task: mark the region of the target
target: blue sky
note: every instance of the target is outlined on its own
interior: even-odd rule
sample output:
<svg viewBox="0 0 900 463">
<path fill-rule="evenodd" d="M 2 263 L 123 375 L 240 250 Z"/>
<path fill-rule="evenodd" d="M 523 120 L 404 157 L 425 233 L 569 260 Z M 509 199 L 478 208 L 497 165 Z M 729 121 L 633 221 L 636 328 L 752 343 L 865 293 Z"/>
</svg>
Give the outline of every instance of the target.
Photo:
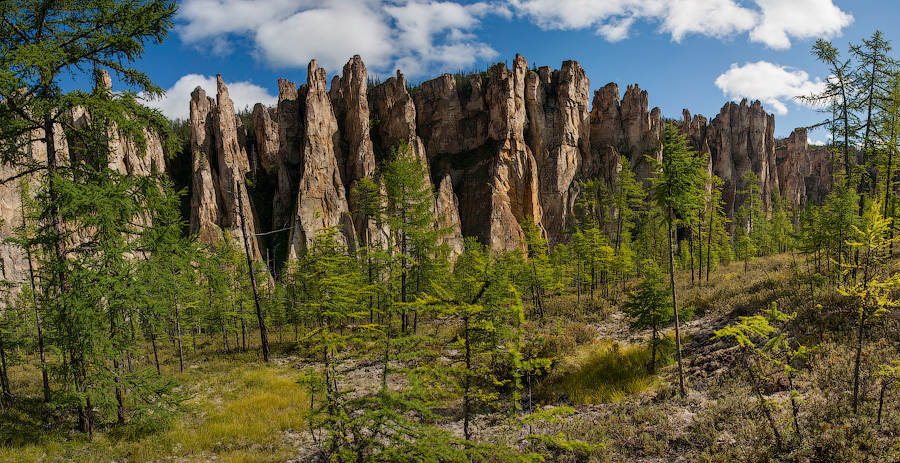
<svg viewBox="0 0 900 463">
<path fill-rule="evenodd" d="M 894 26 L 900 14 L 900 3 L 895 0 L 494 0 L 180 0 L 176 27 L 165 44 L 150 46 L 137 66 L 168 92 L 165 100 L 153 102 L 171 117 L 187 117 L 189 94 L 199 84 L 211 95 L 215 94 L 214 76 L 221 73 L 237 106 L 276 102 L 279 76 L 303 84 L 309 60 L 315 58 L 331 79 L 354 54 L 360 54 L 371 76 L 389 77 L 399 68 L 412 83 L 459 70 L 483 70 L 496 61 L 511 63 L 518 52 L 532 64 L 557 68 L 565 60 L 579 60 L 590 78 L 592 91 L 616 81 L 622 94 L 630 83 L 649 91 L 650 106 L 659 106 L 664 116 L 680 119 L 684 108 L 712 119 L 728 100 L 760 99 L 767 111 L 776 115 L 776 137 L 786 137 L 794 127 L 810 125 L 823 118 L 812 109 L 794 101 L 791 97 L 815 91 L 828 76 L 828 68 L 814 60 L 809 50 L 817 37 L 830 39 L 846 54 L 848 43 L 856 43 L 882 29 L 888 39 L 898 40 Z M 826 134 L 820 130 L 809 133 L 812 141 L 824 141 Z"/>
</svg>

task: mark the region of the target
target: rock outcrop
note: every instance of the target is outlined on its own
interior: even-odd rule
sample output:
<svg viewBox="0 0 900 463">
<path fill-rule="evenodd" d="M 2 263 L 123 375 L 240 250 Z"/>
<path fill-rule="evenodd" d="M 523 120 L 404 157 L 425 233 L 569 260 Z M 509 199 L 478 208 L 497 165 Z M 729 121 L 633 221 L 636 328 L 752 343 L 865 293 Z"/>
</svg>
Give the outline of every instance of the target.
<svg viewBox="0 0 900 463">
<path fill-rule="evenodd" d="M 257 144 L 256 149 L 260 167 L 267 172 L 276 172 L 278 165 L 277 161 L 278 151 L 280 146 L 279 139 L 279 127 L 276 121 L 272 119 L 270 112 L 263 104 L 257 103 L 254 107 L 252 113 L 252 119 L 254 127 Z"/>
<path fill-rule="evenodd" d="M 402 73 L 398 71 L 395 77 L 388 78 L 385 82 L 374 87 L 369 93 L 369 105 L 374 126 L 370 134 L 373 139 L 373 147 L 380 156 L 375 156 L 382 163 L 388 156 L 392 148 L 405 143 L 416 157 L 426 163 L 426 149 L 417 131 L 417 108 L 407 90 L 407 83 Z"/>
<path fill-rule="evenodd" d="M 522 232 L 519 223 L 528 215 L 533 216 L 537 224 L 542 224 L 538 166 L 525 138 L 527 119 L 525 96 L 525 77 L 528 69 L 526 60 L 518 54 L 511 70 L 499 62 L 490 69 L 486 78 L 476 74 L 465 78 L 461 89 L 454 77 L 448 74 L 423 83 L 415 98 L 419 131 L 432 167 L 432 179 L 442 179 L 449 175 L 459 200 L 459 220 L 463 236 L 474 236 L 494 249 L 517 249 L 522 247 Z"/>
<path fill-rule="evenodd" d="M 510 67 L 498 63 L 486 71 L 465 76 L 448 74 L 423 82 L 411 96 L 402 72 L 371 88 L 363 61 L 355 55 L 327 89 L 325 72 L 313 60 L 308 69 L 307 83 L 299 88 L 285 79 L 279 80 L 278 108 L 253 107 L 255 145 L 249 146 L 220 79 L 218 103 L 198 89 L 192 96 L 191 113 L 193 168 L 192 228 L 206 241 L 220 238 L 220 228 L 234 228 L 234 182 L 258 167 L 265 172 L 264 185 L 245 209 L 271 208 L 271 220 L 253 220 L 253 230 L 284 238 L 266 238 L 270 252 L 282 244 L 281 258 L 295 258 L 325 227 L 340 227 L 342 243 L 354 248 L 359 238 L 384 241 L 388 231 L 357 213 L 358 201 L 351 192 L 360 179 L 377 175 L 376 166 L 389 161 L 393 150 L 406 149 L 424 166 L 435 194 L 436 228 L 449 231 L 442 239 L 457 253 L 462 251 L 464 237 L 475 237 L 495 250 L 522 249 L 521 221 L 531 215 L 551 244 L 563 242 L 579 191 L 577 180 L 599 178 L 611 183 L 620 169 L 629 168 L 646 187 L 653 174 L 652 160 L 662 160 L 663 122 L 658 108 L 651 108 L 647 92 L 632 84 L 620 98 L 618 85 L 611 83 L 595 91 L 591 108 L 589 82 L 578 62 L 564 61 L 560 69 L 529 69 L 527 61 L 518 54 Z M 806 147 L 798 133 L 776 151 L 773 116 L 766 114 L 759 102 L 728 103 L 713 121 L 685 110 L 680 129 L 696 152 L 709 160 L 708 171 L 723 178 L 726 213 L 730 218 L 746 199 L 735 193 L 745 188 L 741 176 L 751 170 L 758 175 L 765 208 L 772 192 L 781 187 L 791 204 L 800 205 L 830 188 L 830 171 L 824 156 Z"/>
<path fill-rule="evenodd" d="M 750 104 L 745 99 L 739 104 L 729 102 L 723 107 L 718 116 L 711 121 L 707 129 L 706 141 L 710 151 L 713 173 L 723 181 L 722 193 L 727 217 L 733 219 L 734 213 L 745 201 L 744 195 L 737 193 L 747 188 L 741 176 L 752 170 L 758 176 L 763 207 L 768 211 L 772 191 L 778 187 L 778 178 L 776 168 L 774 134 L 774 116 L 766 113 L 758 100 Z"/>
<path fill-rule="evenodd" d="M 659 108 L 650 109 L 648 92 L 642 90 L 636 85 L 629 85 L 620 102 L 618 85 L 612 82 L 595 92 L 590 118 L 590 156 L 583 163 L 581 178 L 600 178 L 611 179 L 621 164 L 623 168 L 629 168 L 634 172 L 637 180 L 647 182 L 652 173 L 652 166 L 647 157 L 660 161 L 662 157 L 663 129 Z M 621 157 L 625 158 L 628 162 L 621 161 Z"/>
<path fill-rule="evenodd" d="M 344 187 L 348 197 L 348 210 L 355 211 L 359 209 L 352 192 L 360 179 L 374 176 L 376 163 L 373 145 L 370 134 L 371 119 L 367 93 L 368 80 L 366 68 L 359 55 L 355 55 L 343 68 L 343 77 L 332 79 L 331 97 L 342 140 L 347 146 L 341 169 Z M 364 217 L 356 215 L 353 220 L 357 236 L 361 236 L 365 231 Z"/>
<path fill-rule="evenodd" d="M 548 66 L 526 73 L 526 106 L 529 124 L 526 140 L 534 155 L 539 173 L 540 197 L 542 208 L 543 225 L 552 243 L 561 242 L 574 206 L 575 193 L 573 182 L 582 166 L 582 160 L 590 156 L 590 104 L 589 81 L 580 65 L 574 61 L 564 61 L 560 70 L 552 71 Z"/>
<path fill-rule="evenodd" d="M 190 110 L 191 140 L 190 144 L 192 163 L 192 190 L 190 224 L 191 233 L 199 233 L 199 239 L 208 243 L 214 243 L 222 239 L 221 225 L 224 214 L 221 208 L 221 196 L 217 168 L 217 159 L 213 142 L 215 130 L 215 113 L 211 111 L 215 106 L 215 100 L 208 97 L 202 88 L 197 87 L 191 95 Z"/>
<path fill-rule="evenodd" d="M 313 60 L 309 65 L 306 92 L 301 92 L 305 97 L 303 108 L 303 148 L 297 187 L 297 196 L 288 243 L 288 259 L 296 258 L 302 250 L 309 247 L 318 233 L 330 227 L 342 226 L 343 243 L 351 247 L 356 244 L 354 228 L 350 220 L 345 190 L 338 163 L 341 156 L 340 143 L 341 136 L 327 89 L 326 72 Z"/>
<path fill-rule="evenodd" d="M 809 146 L 807 130 L 801 128 L 792 132 L 788 139 L 776 141 L 775 151 L 780 192 L 791 205 L 802 207 L 809 203 L 821 203 L 833 185 L 833 167 L 829 159 L 828 152 L 825 146 Z"/>
<path fill-rule="evenodd" d="M 92 151 L 76 136 L 69 139 L 62 125 L 56 124 L 54 128 L 54 143 L 58 165 L 67 166 L 73 160 L 97 163 L 105 161 L 109 168 L 121 174 L 139 177 L 164 173 L 166 162 L 162 144 L 158 135 L 148 130 L 143 130 L 143 151 L 137 142 L 119 129 L 115 124 L 105 125 L 100 128 L 103 137 L 101 141 L 105 146 L 100 152 Z M 10 287 L 15 292 L 17 285 L 26 284 L 30 276 L 28 252 L 18 245 L 8 242 L 7 238 L 20 237 L 24 226 L 32 227 L 34 223 L 26 223 L 23 204 L 23 195 L 33 195 L 39 187 L 41 171 L 30 173 L 24 168 L 0 164 L 0 179 L 4 180 L 0 187 L 0 273 L 0 278 L 14 285 Z M 28 159 L 36 165 L 45 165 L 48 159 L 43 129 L 36 129 L 31 132 L 25 153 Z M 100 120 L 92 117 L 89 111 L 82 107 L 76 107 L 71 110 L 71 130 L 94 130 L 91 124 L 100 124 Z M 112 92 L 111 78 L 104 69 L 96 74 L 96 84 L 100 90 Z M 89 230 L 75 229 L 64 223 L 71 235 L 71 240 L 76 242 L 89 238 Z M 6 298 L 0 300 L 0 309 L 13 300 L 12 294 L 7 294 Z M 145 216 L 138 219 L 146 223 L 151 219 Z"/>
<path fill-rule="evenodd" d="M 37 186 L 38 174 L 25 174 L 26 169 L 0 164 L 0 179 L 10 179 L 19 176 L 0 185 L 0 216 L 3 220 L 0 224 L 0 278 L 10 283 L 24 284 L 30 278 L 29 257 L 27 250 L 16 244 L 7 241 L 7 238 L 20 237 L 24 225 L 22 188 L 26 186 L 32 189 Z M 41 141 L 45 135 L 44 129 L 35 129 L 31 134 L 31 141 L 28 145 L 29 158 L 38 163 L 45 163 L 47 159 L 46 145 Z M 69 155 L 68 143 L 61 125 L 57 124 L 54 129 L 54 141 L 58 159 L 67 159 Z M 10 292 L 0 299 L 0 309 L 4 308 L 14 300 Z"/>
<path fill-rule="evenodd" d="M 198 86 L 192 94 L 191 107 L 193 194 L 191 205 L 191 231 L 199 233 L 202 240 L 214 243 L 222 238 L 222 230 L 226 228 L 237 243 L 243 243 L 245 229 L 251 240 L 251 251 L 256 259 L 262 260 L 262 252 L 256 236 L 260 228 L 254 206 L 247 188 L 246 177 L 251 170 L 249 157 L 247 153 L 246 131 L 241 122 L 235 115 L 233 103 L 229 96 L 228 90 L 219 74 L 217 78 L 217 100 L 205 96 L 205 91 Z"/>
</svg>

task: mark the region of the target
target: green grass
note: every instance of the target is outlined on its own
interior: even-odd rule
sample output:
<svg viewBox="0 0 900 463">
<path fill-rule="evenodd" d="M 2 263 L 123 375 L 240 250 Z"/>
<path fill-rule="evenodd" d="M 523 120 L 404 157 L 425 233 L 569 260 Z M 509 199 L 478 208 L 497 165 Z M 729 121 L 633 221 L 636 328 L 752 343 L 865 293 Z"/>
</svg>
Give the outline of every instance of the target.
<svg viewBox="0 0 900 463">
<path fill-rule="evenodd" d="M 557 381 L 558 386 L 566 393 L 573 404 L 591 404 L 615 402 L 646 389 L 656 382 L 656 376 L 647 373 L 652 351 L 643 346 L 631 346 L 621 347 L 617 342 L 599 341 L 588 346 L 577 354 L 564 360 L 561 375 Z M 658 367 L 664 363 L 657 358 Z"/>
<path fill-rule="evenodd" d="M 125 427 L 102 429 L 95 433 L 93 441 L 84 436 L 66 429 L 72 422 L 64 420 L 47 425 L 42 418 L 47 411 L 36 401 L 11 412 L 0 414 L 0 426 L 7 431 L 0 434 L 4 439 L 0 449 L 0 462 L 85 462 L 108 461 L 146 462 L 170 459 L 181 462 L 223 461 L 228 462 L 281 462 L 296 455 L 301 444 L 290 436 L 305 430 L 309 401 L 305 389 L 295 382 L 299 372 L 291 367 L 251 363 L 245 358 L 218 358 L 213 360 L 198 360 L 177 377 L 182 382 L 181 391 L 189 397 L 167 428 L 131 438 Z"/>
</svg>

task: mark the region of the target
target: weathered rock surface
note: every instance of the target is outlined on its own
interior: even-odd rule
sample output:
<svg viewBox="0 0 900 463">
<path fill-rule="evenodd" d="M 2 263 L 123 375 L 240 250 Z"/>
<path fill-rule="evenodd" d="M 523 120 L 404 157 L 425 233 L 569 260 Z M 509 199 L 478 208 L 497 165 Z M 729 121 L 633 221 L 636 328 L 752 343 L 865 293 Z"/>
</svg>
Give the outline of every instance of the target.
<svg viewBox="0 0 900 463">
<path fill-rule="evenodd" d="M 318 233 L 329 227 L 342 225 L 343 243 L 352 247 L 355 243 L 355 233 L 350 219 L 345 191 L 338 164 L 341 155 L 340 146 L 340 134 L 327 89 L 325 69 L 319 69 L 314 59 L 308 66 L 307 88 L 303 116 L 303 154 L 300 165 L 297 197 L 288 244 L 288 259 L 296 258 L 302 250 L 309 247 Z"/>
<path fill-rule="evenodd" d="M 791 133 L 789 138 L 776 141 L 775 150 L 780 191 L 790 204 L 801 207 L 805 206 L 808 202 L 820 203 L 831 189 L 833 182 L 833 167 L 828 158 L 828 152 L 825 146 L 808 146 L 808 135 L 806 129 L 797 129 Z"/>
<path fill-rule="evenodd" d="M 525 138 L 527 119 L 525 96 L 525 76 L 528 71 L 527 61 L 517 54 L 512 70 L 499 63 L 491 68 L 485 80 L 479 75 L 471 76 L 461 89 L 450 74 L 423 83 L 416 97 L 417 120 L 428 157 L 432 164 L 432 177 L 442 179 L 449 175 L 459 199 L 459 218 L 463 236 L 474 236 L 494 249 L 517 249 L 522 247 L 522 232 L 519 223 L 531 214 L 539 226 L 542 222 L 538 166 Z"/>
<path fill-rule="evenodd" d="M 367 86 L 368 82 L 367 71 L 359 55 L 355 55 L 343 68 L 343 76 L 338 82 L 339 97 L 332 100 L 336 102 L 335 110 L 341 134 L 348 146 L 343 177 L 345 189 L 349 190 L 353 182 L 365 177 L 371 177 L 375 170 L 375 160 L 374 151 L 370 135 L 370 114 L 367 96 Z M 332 82 L 332 92 L 335 92 L 335 83 Z"/>
<path fill-rule="evenodd" d="M 356 55 L 327 89 L 325 72 L 311 62 L 306 84 L 300 87 L 280 79 L 278 109 L 254 108 L 255 145 L 249 148 L 221 84 L 218 104 L 197 90 L 191 99 L 193 168 L 192 228 L 208 241 L 217 237 L 219 227 L 233 227 L 233 182 L 257 164 L 245 162 L 255 151 L 271 187 L 272 219 L 261 232 L 291 228 L 284 254 L 295 258 L 324 227 L 340 226 L 344 243 L 355 247 L 357 237 L 385 237 L 385 231 L 352 214 L 356 207 L 351 190 L 361 178 L 375 175 L 377 165 L 388 161 L 391 151 L 404 144 L 428 170 L 435 194 L 436 227 L 451 230 L 443 239 L 457 252 L 461 252 L 463 237 L 474 236 L 495 250 L 522 248 L 521 221 L 530 214 L 552 244 L 564 241 L 569 216 L 579 193 L 576 180 L 600 177 L 608 182 L 624 167 L 647 185 L 652 175 L 652 159 L 662 160 L 663 124 L 659 109 L 650 107 L 648 93 L 631 84 L 620 98 L 618 85 L 611 83 L 595 91 L 591 108 L 588 78 L 578 63 L 567 60 L 558 71 L 545 67 L 530 71 L 524 58 L 517 55 L 511 68 L 498 63 L 485 72 L 464 77 L 447 74 L 422 83 L 411 98 L 402 72 L 369 89 L 364 62 Z M 765 207 L 774 188 L 781 187 L 792 204 L 801 205 L 830 188 L 831 174 L 824 155 L 805 147 L 805 134 L 797 134 L 775 149 L 774 117 L 765 113 L 760 102 L 728 103 L 713 121 L 685 110 L 680 128 L 698 155 L 709 158 L 708 172 L 723 178 L 726 213 L 731 217 L 745 199 L 734 193 L 744 188 L 741 176 L 751 169 L 759 178 Z"/>
<path fill-rule="evenodd" d="M 553 71 L 548 67 L 542 67 L 536 71 L 529 71 L 526 76 L 526 104 L 529 126 L 526 139 L 534 155 L 539 173 L 540 195 L 542 210 L 543 224 L 552 243 L 561 241 L 574 205 L 573 181 L 581 168 L 583 159 L 590 156 L 590 103 L 589 82 L 583 69 L 574 61 L 564 61 L 560 70 Z"/>
<path fill-rule="evenodd" d="M 426 149 L 416 129 L 417 113 L 417 107 L 408 93 L 405 77 L 398 71 L 395 77 L 391 77 L 381 84 L 373 88 L 369 94 L 369 104 L 374 121 L 375 129 L 369 133 L 373 139 L 373 147 L 381 155 L 376 157 L 382 162 L 387 157 L 391 149 L 402 143 L 406 144 L 414 155 L 419 159 L 426 160 Z"/>
<path fill-rule="evenodd" d="M 191 204 L 191 232 L 197 232 L 204 241 L 214 243 L 223 237 L 222 230 L 228 229 L 231 236 L 242 247 L 244 236 L 241 213 L 243 210 L 243 226 L 250 238 L 251 251 L 255 259 L 262 260 L 262 254 L 257 235 L 260 227 L 245 179 L 251 170 L 246 131 L 241 122 L 236 118 L 232 101 L 220 74 L 217 78 L 217 100 L 207 97 L 203 88 L 197 87 L 192 94 L 191 107 L 191 139 L 193 186 Z"/>
<path fill-rule="evenodd" d="M 277 158 L 280 145 L 279 140 L 279 128 L 277 121 L 273 120 L 268 109 L 260 103 L 253 106 L 252 117 L 257 143 L 257 153 L 259 160 L 259 167 L 268 172 L 274 172 L 277 168 Z"/>
<path fill-rule="evenodd" d="M 650 109 L 648 92 L 642 90 L 636 85 L 629 85 L 620 102 L 618 86 L 612 82 L 595 92 L 590 118 L 590 156 L 584 161 L 580 174 L 582 178 L 600 177 L 610 180 L 620 164 L 633 170 L 637 180 L 646 182 L 652 175 L 652 166 L 647 157 L 660 161 L 662 156 L 663 130 L 659 108 Z M 625 158 L 629 162 L 622 161 L 621 157 Z"/>
<path fill-rule="evenodd" d="M 23 213 L 22 190 L 23 186 L 28 185 L 33 188 L 37 183 L 37 174 L 28 174 L 0 185 L 0 216 L 3 220 L 0 224 L 0 278 L 11 283 L 26 284 L 30 277 L 27 251 L 18 245 L 6 241 L 6 238 L 20 237 L 23 225 Z M 30 158 L 39 163 L 47 162 L 47 154 L 46 145 L 40 142 L 45 133 L 43 129 L 35 129 L 31 136 L 32 141 L 29 145 Z M 57 124 L 54 130 L 54 141 L 59 159 L 67 159 L 69 155 L 68 143 L 64 135 L 62 126 Z M 0 164 L 0 179 L 8 179 L 24 173 L 24 169 L 16 168 L 6 165 Z M 0 298 L 0 310 L 14 300 L 8 293 L 5 298 Z"/>
<path fill-rule="evenodd" d="M 192 189 L 190 227 L 192 233 L 198 233 L 201 240 L 208 243 L 214 243 L 222 239 L 221 230 L 223 213 L 221 205 L 218 175 L 216 167 L 217 159 L 213 142 L 215 134 L 215 114 L 212 110 L 215 106 L 215 101 L 207 96 L 203 88 L 197 87 L 191 95 L 190 110 L 192 170 Z"/>
<path fill-rule="evenodd" d="M 0 279 L 19 285 L 27 284 L 30 274 L 27 250 L 9 242 L 6 238 L 19 237 L 26 223 L 23 219 L 23 194 L 33 195 L 38 187 L 40 173 L 27 173 L 26 169 L 0 164 L 0 179 L 5 180 L 0 186 L 0 271 Z M 104 153 L 108 167 L 124 175 L 144 176 L 161 173 L 166 166 L 162 143 L 155 133 L 144 130 L 145 151 L 141 152 L 136 142 L 121 133 L 116 125 L 105 127 Z M 53 127 L 57 162 L 61 165 L 69 165 L 71 159 L 85 159 L 99 154 L 88 151 L 76 139 L 68 140 L 63 125 L 57 124 Z M 26 153 L 29 159 L 38 165 L 44 165 L 48 159 L 46 146 L 43 142 L 44 129 L 35 129 L 31 134 Z M 71 109 L 72 129 L 84 129 L 93 122 L 90 114 L 83 106 Z M 98 87 L 112 93 L 111 79 L 104 69 L 96 74 Z M 64 223 L 76 242 L 89 236 L 88 230 L 75 229 Z M 14 298 L 8 294 L 6 298 L 0 300 L 0 310 Z"/>
<path fill-rule="evenodd" d="M 374 176 L 376 163 L 373 144 L 371 140 L 370 131 L 371 118 L 367 93 L 368 79 L 367 70 L 359 55 L 355 55 L 343 68 L 343 77 L 333 79 L 330 94 L 342 141 L 348 149 L 340 167 L 344 186 L 348 199 L 348 207 L 351 212 L 360 209 L 352 192 L 360 179 Z M 362 236 L 366 231 L 366 224 L 363 216 L 354 213 L 353 219 L 356 236 Z"/>
<path fill-rule="evenodd" d="M 736 193 L 747 188 L 741 178 L 747 172 L 752 170 L 759 179 L 763 207 L 768 211 L 772 190 L 778 187 L 778 178 L 776 170 L 774 133 L 774 116 L 766 113 L 758 100 L 750 104 L 745 99 L 739 104 L 729 102 L 722 109 L 717 117 L 711 121 L 707 130 L 707 142 L 710 150 L 713 173 L 723 180 L 723 195 L 726 216 L 733 220 L 734 213 L 745 201 L 744 195 Z"/>
<path fill-rule="evenodd" d="M 444 230 L 445 233 L 440 240 L 440 244 L 446 243 L 450 248 L 452 255 L 458 255 L 462 253 L 464 249 L 464 238 L 462 234 L 459 216 L 459 203 L 457 197 L 452 188 L 452 180 L 448 173 L 439 183 L 435 199 L 435 205 L 434 212 L 436 219 L 435 229 Z"/>
</svg>

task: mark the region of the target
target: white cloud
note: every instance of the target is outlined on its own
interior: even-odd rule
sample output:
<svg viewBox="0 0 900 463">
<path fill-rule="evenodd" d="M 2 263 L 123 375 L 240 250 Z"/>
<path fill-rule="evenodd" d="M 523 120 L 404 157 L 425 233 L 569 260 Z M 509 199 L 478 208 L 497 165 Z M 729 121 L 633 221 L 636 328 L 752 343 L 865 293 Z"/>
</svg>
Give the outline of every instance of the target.
<svg viewBox="0 0 900 463">
<path fill-rule="evenodd" d="M 480 17 L 493 11 L 489 4 L 479 3 L 464 6 L 453 2 L 411 2 L 403 5 L 387 6 L 383 9 L 393 19 L 396 26 L 396 42 L 401 57 L 402 69 L 412 75 L 422 74 L 432 67 L 442 70 L 456 70 L 472 66 L 476 60 L 488 60 L 497 56 L 497 52 L 487 45 L 478 41 L 476 36 L 468 32 L 480 25 Z M 435 40 L 439 36 L 443 38 L 442 42 Z"/>
<path fill-rule="evenodd" d="M 661 19 L 662 23 L 661 30 L 668 32 L 672 35 L 673 40 L 680 42 L 687 34 L 699 34 L 716 37 L 724 37 L 733 35 L 750 29 L 757 19 L 753 11 L 741 7 L 730 0 L 672 0 Z"/>
<path fill-rule="evenodd" d="M 256 43 L 267 62 L 277 67 L 304 67 L 314 58 L 320 66 L 330 72 L 337 72 L 354 55 L 359 54 L 371 66 L 379 68 L 390 65 L 393 48 L 391 42 L 391 31 L 380 11 L 370 9 L 368 5 L 341 1 L 336 1 L 325 7 L 300 11 L 285 19 L 262 24 L 255 32 Z"/>
<path fill-rule="evenodd" d="M 814 140 L 810 138 L 808 138 L 807 143 L 808 145 L 823 146 L 827 144 L 823 141 L 819 140 Z"/>
<path fill-rule="evenodd" d="M 788 111 L 785 101 L 790 100 L 797 96 L 818 93 L 824 89 L 824 83 L 819 79 L 811 81 L 807 72 L 763 61 L 748 63 L 743 66 L 732 64 L 731 68 L 716 79 L 715 83 L 723 92 L 726 96 L 735 100 L 745 98 L 752 100 L 759 100 L 778 114 L 785 115 Z"/>
<path fill-rule="evenodd" d="M 762 10 L 762 18 L 759 24 L 750 34 L 750 40 L 761 42 L 772 48 L 779 49 L 785 49 L 790 48 L 791 44 L 789 36 L 800 38 L 816 38 L 820 37 L 829 38 L 840 34 L 841 29 L 853 23 L 853 16 L 843 12 L 829 0 L 755 0 Z"/>
<path fill-rule="evenodd" d="M 853 18 L 833 4 L 833 0 L 754 0 L 757 8 L 745 6 L 749 2 L 740 0 L 507 0 L 513 9 L 543 29 L 593 29 L 608 40 L 617 41 L 629 37 L 632 25 L 639 20 L 659 24 L 659 31 L 670 34 L 674 41 L 680 41 L 687 35 L 696 34 L 720 38 L 729 37 L 739 33 L 750 32 L 750 39 L 772 48 L 790 48 L 792 38 L 832 37 L 840 34 L 841 29 L 851 23 Z"/>
<path fill-rule="evenodd" d="M 189 74 L 182 77 L 170 88 L 166 91 L 166 95 L 161 99 L 148 101 L 147 105 L 158 109 L 170 119 L 180 118 L 185 119 L 189 118 L 190 95 L 198 85 L 206 91 L 208 96 L 215 97 L 217 86 L 215 77 L 193 74 Z M 262 103 L 266 105 L 275 105 L 278 97 L 270 95 L 266 89 L 248 82 L 236 82 L 230 83 L 226 81 L 225 83 L 236 110 L 244 109 L 247 105 L 251 108 L 257 103 Z"/>
<path fill-rule="evenodd" d="M 231 43 L 228 39 L 228 34 L 249 34 L 262 25 L 289 15 L 296 8 L 297 0 L 188 0 L 179 4 L 179 16 L 184 22 L 178 25 L 177 30 L 182 40 L 189 43 L 208 42 L 214 54 L 226 54 L 232 51 Z"/>
<path fill-rule="evenodd" d="M 488 45 L 480 41 L 472 32 L 481 25 L 480 19 L 489 14 L 509 19 L 513 13 L 506 5 L 485 3 L 461 4 L 454 1 L 415 0 L 184 0 L 180 17 L 185 21 L 177 30 L 185 42 L 208 46 L 215 51 L 229 51 L 228 45 L 235 39 L 249 40 L 256 46 L 255 55 L 274 67 L 305 67 L 312 58 L 329 72 L 339 72 L 350 57 L 359 53 L 370 68 L 390 73 L 399 67 L 410 76 L 440 70 L 454 70 L 472 66 L 478 59 L 491 59 L 498 54 Z M 413 63 L 413 67 L 402 67 L 403 63 Z"/>
</svg>

